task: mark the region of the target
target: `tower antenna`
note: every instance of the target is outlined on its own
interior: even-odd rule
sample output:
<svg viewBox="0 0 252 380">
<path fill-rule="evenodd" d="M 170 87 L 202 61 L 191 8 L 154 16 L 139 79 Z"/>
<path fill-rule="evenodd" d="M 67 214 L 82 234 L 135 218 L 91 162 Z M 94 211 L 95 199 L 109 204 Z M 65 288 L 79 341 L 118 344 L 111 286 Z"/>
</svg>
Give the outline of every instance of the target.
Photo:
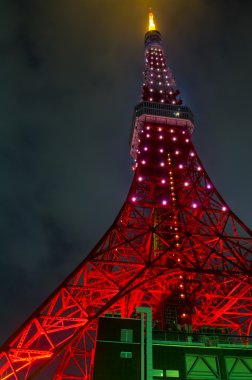
<svg viewBox="0 0 252 380">
<path fill-rule="evenodd" d="M 151 8 L 149 8 L 149 31 L 156 30 L 156 28 L 154 20 L 154 15 Z"/>
</svg>

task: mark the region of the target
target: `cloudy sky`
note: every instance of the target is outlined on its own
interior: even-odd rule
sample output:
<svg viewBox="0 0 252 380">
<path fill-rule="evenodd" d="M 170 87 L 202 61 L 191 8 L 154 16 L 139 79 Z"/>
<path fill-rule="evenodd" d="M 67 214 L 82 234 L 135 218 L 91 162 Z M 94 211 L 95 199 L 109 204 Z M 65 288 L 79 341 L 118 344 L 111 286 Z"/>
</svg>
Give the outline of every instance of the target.
<svg viewBox="0 0 252 380">
<path fill-rule="evenodd" d="M 251 39 L 252 35 L 252 0 L 89 0 L 0 0 L 0 236 L 0 341 L 4 341 L 21 323 L 86 255 L 112 223 L 126 196 L 132 179 L 131 162 L 128 145 L 133 108 L 139 100 L 143 66 L 143 44 L 147 23 L 147 9 L 151 4 L 156 15 L 158 28 L 162 34 L 167 56 L 185 103 L 193 109 L 196 121 L 194 143 L 211 178 L 226 201 L 248 226 L 252 228 L 251 197 L 252 107 L 251 103 L 252 71 Z"/>
</svg>

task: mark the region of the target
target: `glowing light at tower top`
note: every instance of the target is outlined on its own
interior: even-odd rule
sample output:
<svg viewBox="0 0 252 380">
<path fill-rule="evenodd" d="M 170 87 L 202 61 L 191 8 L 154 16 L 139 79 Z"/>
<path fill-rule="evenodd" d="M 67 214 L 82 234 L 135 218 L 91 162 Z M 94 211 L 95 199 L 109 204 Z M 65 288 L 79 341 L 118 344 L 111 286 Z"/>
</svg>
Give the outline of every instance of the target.
<svg viewBox="0 0 252 380">
<path fill-rule="evenodd" d="M 154 15 L 151 9 L 149 12 L 149 31 L 156 30 L 156 27 L 154 21 Z"/>
</svg>

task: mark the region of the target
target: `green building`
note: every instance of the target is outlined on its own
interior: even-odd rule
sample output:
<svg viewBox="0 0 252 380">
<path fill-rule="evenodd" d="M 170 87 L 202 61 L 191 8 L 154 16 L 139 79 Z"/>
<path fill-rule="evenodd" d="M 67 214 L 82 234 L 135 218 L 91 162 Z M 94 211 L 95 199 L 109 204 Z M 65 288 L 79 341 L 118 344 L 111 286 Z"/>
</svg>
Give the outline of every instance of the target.
<svg viewBox="0 0 252 380">
<path fill-rule="evenodd" d="M 160 331 L 152 320 L 150 308 L 138 308 L 138 314 L 129 319 L 114 315 L 108 315 L 99 319 L 94 366 L 93 380 L 153 380 L 157 379 L 204 380 L 252 380 L 252 338 L 241 336 L 230 335 L 228 331 L 217 330 L 209 327 L 202 328 L 200 332 L 196 333 L 181 331 L 175 327 L 170 331 Z"/>
</svg>

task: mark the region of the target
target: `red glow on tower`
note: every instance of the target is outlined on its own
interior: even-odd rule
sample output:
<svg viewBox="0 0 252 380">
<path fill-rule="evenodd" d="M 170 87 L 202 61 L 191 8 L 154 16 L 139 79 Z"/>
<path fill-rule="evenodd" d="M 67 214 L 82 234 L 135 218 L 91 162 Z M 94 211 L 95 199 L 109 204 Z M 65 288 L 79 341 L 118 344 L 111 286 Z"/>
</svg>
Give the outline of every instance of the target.
<svg viewBox="0 0 252 380">
<path fill-rule="evenodd" d="M 0 358 L 0 379 L 20 380 L 29 379 L 54 358 L 61 353 L 61 363 L 54 378 L 58 380 L 69 379 L 90 380 L 98 317 L 108 312 L 117 313 L 124 317 L 128 317 L 135 313 L 136 306 L 148 306 L 152 308 L 155 318 L 160 321 L 163 329 L 171 328 L 175 316 L 179 326 L 187 325 L 196 332 L 203 325 L 227 328 L 233 334 L 250 334 L 252 322 L 252 295 L 251 286 L 252 264 L 252 233 L 230 209 L 217 191 L 205 170 L 192 143 L 191 138 L 194 126 L 192 113 L 188 107 L 182 105 L 175 82 L 165 56 L 160 33 L 153 28 L 145 35 L 145 69 L 141 103 L 135 106 L 131 150 L 134 161 L 134 178 L 127 198 L 115 221 L 88 256 L 2 347 Z"/>
</svg>

